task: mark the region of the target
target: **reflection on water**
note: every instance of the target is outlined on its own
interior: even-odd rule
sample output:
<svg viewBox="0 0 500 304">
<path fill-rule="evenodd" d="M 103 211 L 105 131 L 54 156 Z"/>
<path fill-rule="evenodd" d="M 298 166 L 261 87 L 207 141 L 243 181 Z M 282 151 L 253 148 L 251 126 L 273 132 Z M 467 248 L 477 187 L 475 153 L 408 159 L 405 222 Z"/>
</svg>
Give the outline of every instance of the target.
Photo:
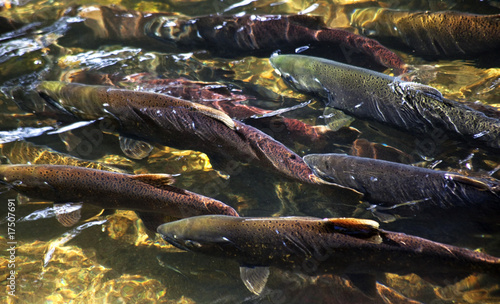
<svg viewBox="0 0 500 304">
<path fill-rule="evenodd" d="M 243 216 L 276 216 L 355 217 L 374 218 L 369 205 L 351 192 L 336 188 L 324 189 L 288 180 L 254 166 L 242 164 L 231 174 L 218 170 L 205 153 L 155 145 L 148 157 L 141 159 L 127 158 L 120 149 L 119 134 L 97 128 L 96 123 L 67 130 L 52 117 L 41 118 L 19 109 L 11 94 L 28 93 L 36 81 L 53 80 L 117 86 L 135 90 L 151 90 L 158 78 L 209 82 L 211 96 L 231 97 L 240 104 L 274 111 L 304 103 L 302 107 L 282 114 L 288 119 L 315 126 L 310 134 L 348 125 L 360 131 L 359 140 L 350 140 L 353 128 L 339 141 L 306 144 L 261 118 L 256 126 L 281 141 L 298 154 L 336 152 L 387 159 L 412 157 L 416 166 L 451 171 L 474 177 L 500 178 L 500 154 L 494 150 L 458 141 L 444 134 L 411 135 L 380 124 L 349 117 L 336 120 L 320 101 L 294 91 L 275 73 L 267 57 L 256 54 L 215 57 L 204 48 L 181 52 L 173 48 L 163 49 L 143 43 L 127 45 L 118 40 L 96 41 L 82 30 L 82 6 L 90 16 L 97 1 L 17 1 L 7 0 L 0 3 L 0 155 L 3 164 L 63 164 L 127 173 L 167 173 L 175 175 L 175 186 L 208 196 L 229 204 Z M 178 250 L 147 230 L 134 212 L 102 210 L 91 206 L 83 206 L 78 224 L 69 228 L 58 224 L 52 202 L 40 202 L 19 196 L 2 185 L 0 189 L 0 234 L 1 242 L 0 277 L 4 287 L 0 299 L 7 303 L 122 303 L 418 303 L 500 303 L 499 279 L 477 274 L 445 286 L 434 285 L 415 275 L 402 276 L 387 274 L 377 287 L 380 297 L 370 300 L 343 277 L 333 276 L 308 277 L 272 268 L 266 295 L 258 297 L 250 293 L 241 282 L 237 262 L 202 256 Z M 362 27 L 364 20 L 357 19 L 369 13 L 382 18 L 379 8 L 413 11 L 455 10 L 472 13 L 500 13 L 499 1 L 405 1 L 275 1 L 203 0 L 181 1 L 116 1 L 98 0 L 99 5 L 119 4 L 122 8 L 155 13 L 159 12 L 191 17 L 212 14 L 305 14 L 323 16 L 325 26 L 345 28 L 352 32 L 376 36 L 376 29 Z M 389 45 L 412 69 L 400 77 L 434 86 L 447 98 L 459 101 L 497 117 L 500 103 L 498 45 L 490 45 L 497 53 L 486 52 L 466 57 L 417 55 L 409 46 L 394 43 Z M 471 221 L 466 213 L 456 217 L 430 215 L 424 220 L 417 217 L 402 218 L 380 225 L 384 229 L 403 232 L 500 256 L 500 231 L 496 218 Z M 11 265 L 15 263 L 15 297 L 7 295 Z M 485 31 L 486 35 L 499 36 L 498 23 Z M 298 45 L 297 50 L 317 51 L 309 45 Z M 7 208 L 8 202 L 16 202 L 13 216 Z M 14 263 L 11 254 L 11 241 L 16 241 Z M 15 232 L 7 230 L 10 222 L 15 222 Z"/>
</svg>

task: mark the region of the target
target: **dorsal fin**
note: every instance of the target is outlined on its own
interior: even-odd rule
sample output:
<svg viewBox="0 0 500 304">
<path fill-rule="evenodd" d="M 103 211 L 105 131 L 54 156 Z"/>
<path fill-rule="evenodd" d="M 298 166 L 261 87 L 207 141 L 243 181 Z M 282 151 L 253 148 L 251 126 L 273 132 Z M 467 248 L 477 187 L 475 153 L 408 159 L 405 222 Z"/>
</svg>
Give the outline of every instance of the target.
<svg viewBox="0 0 500 304">
<path fill-rule="evenodd" d="M 193 103 L 192 108 L 193 108 L 203 114 L 210 117 L 220 121 L 226 125 L 228 127 L 233 130 L 235 129 L 235 124 L 232 118 L 225 113 L 221 111 L 204 105 Z"/>
<path fill-rule="evenodd" d="M 155 187 L 162 189 L 170 189 L 172 184 L 176 181 L 175 180 L 173 176 L 169 174 L 140 174 L 136 175 L 131 175 L 130 178 L 137 180 Z M 169 187 L 164 187 L 167 186 Z"/>
<path fill-rule="evenodd" d="M 444 178 L 448 179 L 460 182 L 460 183 L 467 184 L 471 186 L 475 187 L 479 190 L 486 191 L 493 191 L 493 188 L 485 182 L 480 180 L 457 174 L 450 173 L 446 173 Z"/>
<path fill-rule="evenodd" d="M 330 229 L 333 229 L 334 232 L 340 233 L 363 239 L 376 244 L 380 244 L 382 240 L 380 236 L 379 224 L 375 221 L 366 219 L 348 218 L 329 218 L 331 219 L 326 219 Z"/>
<path fill-rule="evenodd" d="M 328 221 L 333 224 L 337 227 L 339 227 L 350 230 L 365 230 L 369 229 L 371 230 L 380 228 L 379 227 L 379 223 L 373 220 L 366 219 L 350 218 L 329 218 Z"/>
</svg>

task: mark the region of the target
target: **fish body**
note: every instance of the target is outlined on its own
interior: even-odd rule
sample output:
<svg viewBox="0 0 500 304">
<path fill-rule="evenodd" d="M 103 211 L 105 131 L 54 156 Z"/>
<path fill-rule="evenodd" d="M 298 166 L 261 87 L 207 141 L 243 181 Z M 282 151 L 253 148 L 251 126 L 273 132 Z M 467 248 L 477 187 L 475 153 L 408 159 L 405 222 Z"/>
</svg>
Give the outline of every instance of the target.
<svg viewBox="0 0 500 304">
<path fill-rule="evenodd" d="M 171 181 L 167 175 L 132 175 L 78 167 L 59 165 L 0 165 L 0 182 L 7 185 L 16 191 L 31 198 L 48 200 L 56 203 L 73 202 L 79 202 L 91 204 L 107 209 L 125 209 L 143 212 L 150 212 L 167 215 L 176 218 L 182 218 L 196 215 L 209 214 L 222 214 L 238 216 L 237 212 L 231 207 L 217 200 L 169 185 Z"/>
<path fill-rule="evenodd" d="M 250 14 L 241 16 L 226 16 L 216 15 L 202 16 L 191 19 L 182 18 L 177 16 L 171 16 L 157 17 L 145 25 L 145 32 L 152 37 L 174 43 L 182 49 L 189 50 L 200 48 L 206 48 L 215 49 L 219 55 L 228 55 L 236 53 L 268 53 L 285 48 L 295 48 L 309 44 L 326 45 L 330 46 L 332 51 L 339 49 L 343 52 L 354 53 L 362 53 L 368 56 L 373 61 L 385 67 L 395 68 L 399 72 L 404 72 L 407 68 L 403 61 L 394 53 L 376 41 L 341 29 L 327 28 L 321 17 L 304 15 L 256 15 Z"/>
<path fill-rule="evenodd" d="M 247 55 L 262 55 L 267 56 L 278 50 L 289 50 L 293 52 L 296 48 L 308 46 L 328 47 L 328 54 L 347 60 L 357 60 L 357 54 L 361 63 L 373 66 L 392 68 L 399 73 L 407 71 L 407 65 L 394 53 L 375 40 L 340 29 L 327 27 L 321 17 L 305 15 L 258 15 L 254 14 L 236 15 L 209 15 L 194 17 L 181 16 L 168 13 L 147 13 L 104 6 L 90 6 L 80 10 L 79 16 L 83 21 L 84 27 L 76 27 L 81 35 L 90 29 L 94 37 L 87 39 L 82 43 L 92 43 L 95 39 L 100 40 L 118 42 L 164 50 L 174 50 L 182 52 L 192 52 L 198 50 L 208 50 L 215 55 L 232 58 Z"/>
<path fill-rule="evenodd" d="M 453 57 L 464 57 L 478 54 L 498 51 L 500 47 L 500 15 L 487 15 L 473 14 L 456 11 L 441 11 L 437 12 L 421 11 L 407 11 L 383 8 L 366 8 L 357 10 L 351 15 L 351 23 L 361 31 L 372 37 L 394 43 L 396 41 L 411 48 L 416 54 L 438 56 L 446 58 Z"/>
<path fill-rule="evenodd" d="M 500 120 L 486 115 L 451 100 L 445 99 L 437 89 L 417 83 L 401 81 L 394 77 L 380 73 L 320 58 L 300 55 L 277 55 L 270 58 L 271 63 L 281 75 L 285 82 L 297 90 L 316 95 L 324 100 L 328 105 L 341 110 L 354 117 L 373 120 L 414 133 L 427 134 L 437 129 L 444 129 L 457 136 L 477 142 L 481 142 L 489 147 L 500 148 Z"/>
<path fill-rule="evenodd" d="M 166 241 L 181 249 L 236 260 L 243 266 L 252 268 L 273 266 L 312 275 L 329 273 L 350 275 L 357 283 L 363 275 L 369 276 L 385 272 L 403 275 L 413 273 L 426 278 L 440 277 L 452 280 L 474 273 L 500 274 L 500 259 L 483 253 L 435 242 L 414 236 L 379 229 L 376 222 L 369 220 L 342 218 L 324 219 L 301 217 L 271 218 L 250 218 L 212 215 L 194 217 L 164 224 L 158 227 L 158 231 Z M 376 284 L 374 279 L 371 284 Z"/>
<path fill-rule="evenodd" d="M 417 214 L 425 214 L 425 210 L 431 212 L 430 208 L 436 210 L 441 208 L 447 210 L 455 208 L 466 208 L 486 214 L 500 214 L 500 181 L 492 179 L 482 179 L 469 177 L 451 172 L 435 170 L 387 161 L 362 157 L 331 153 L 332 154 L 311 154 L 304 156 L 304 160 L 318 176 L 330 182 L 353 188 L 364 194 L 364 199 L 374 204 L 389 208 L 398 206 L 388 211 L 411 217 Z"/>
<path fill-rule="evenodd" d="M 58 82 L 43 82 L 37 86 L 36 90 L 44 99 L 51 111 L 66 116 L 68 120 L 90 120 L 107 119 L 112 127 L 108 128 L 127 137 L 181 149 L 201 151 L 207 154 L 211 160 L 221 164 L 230 160 L 258 165 L 280 173 L 288 178 L 314 184 L 326 184 L 318 178 L 303 161 L 302 158 L 279 142 L 257 129 L 232 119 L 224 112 L 205 106 L 162 94 L 135 91 L 104 86 L 95 86 Z"/>
<path fill-rule="evenodd" d="M 242 121 L 246 124 L 257 128 L 261 130 L 271 129 L 279 131 L 270 131 L 272 137 L 287 146 L 291 146 L 297 142 L 313 150 L 322 150 L 328 145 L 332 143 L 351 143 L 359 136 L 359 131 L 353 128 L 343 128 L 337 132 L 323 126 L 311 126 L 297 119 L 285 117 L 276 114 L 269 117 L 261 117 L 265 115 L 273 114 L 271 110 L 267 110 L 253 106 L 242 102 L 248 100 L 247 96 L 233 93 L 227 86 L 217 83 L 208 83 L 191 81 L 183 78 L 177 79 L 155 79 L 147 81 L 139 79 L 135 79 L 134 84 L 140 86 L 141 90 L 151 91 L 176 97 L 194 102 L 203 104 L 221 111 L 225 113 L 234 119 Z M 257 118 L 254 116 L 262 116 Z"/>
</svg>

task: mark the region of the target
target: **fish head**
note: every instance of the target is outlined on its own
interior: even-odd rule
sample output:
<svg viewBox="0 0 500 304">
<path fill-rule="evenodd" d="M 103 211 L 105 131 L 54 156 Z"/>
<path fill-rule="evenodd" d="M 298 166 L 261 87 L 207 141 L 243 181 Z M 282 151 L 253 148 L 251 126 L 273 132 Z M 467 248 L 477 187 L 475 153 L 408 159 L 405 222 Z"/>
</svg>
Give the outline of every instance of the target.
<svg viewBox="0 0 500 304">
<path fill-rule="evenodd" d="M 36 165 L 0 165 L 0 182 L 5 188 L 12 189 L 31 198 L 35 198 L 51 200 L 55 200 L 57 197 L 57 191 L 45 178 L 41 178 L 39 174 L 42 166 Z"/>
<path fill-rule="evenodd" d="M 224 223 L 238 217 L 219 215 L 205 215 L 203 216 L 197 216 L 170 222 L 160 225 L 157 230 L 164 240 L 176 247 L 183 250 L 202 253 L 210 255 L 223 256 L 233 251 L 230 247 L 234 244 L 225 236 L 227 232 Z"/>
<path fill-rule="evenodd" d="M 336 183 L 337 181 L 335 177 L 335 170 L 336 166 L 337 158 L 331 157 L 327 154 L 310 154 L 303 157 L 304 162 L 310 167 L 317 176 L 329 182 Z"/>
<path fill-rule="evenodd" d="M 293 62 L 289 56 L 285 55 L 279 55 L 276 53 L 270 57 L 270 62 L 274 69 L 279 74 L 286 84 L 294 88 L 299 89 L 295 86 L 299 84 L 298 83 L 297 79 L 292 75 L 291 71 L 293 68 Z"/>
<path fill-rule="evenodd" d="M 305 92 L 315 92 L 320 93 L 327 92 L 325 87 L 318 78 L 314 76 L 316 73 L 313 67 L 309 64 L 311 61 L 309 56 L 297 55 L 281 55 L 273 54 L 270 58 L 270 63 L 288 86 L 298 91 Z"/>
<path fill-rule="evenodd" d="M 67 84 L 65 82 L 53 81 L 42 81 L 35 86 L 35 91 L 44 101 L 47 107 L 47 111 L 56 113 L 60 115 L 66 115 L 64 116 L 74 117 L 73 113 L 64 107 L 64 102 L 68 94 L 66 88 Z"/>
</svg>

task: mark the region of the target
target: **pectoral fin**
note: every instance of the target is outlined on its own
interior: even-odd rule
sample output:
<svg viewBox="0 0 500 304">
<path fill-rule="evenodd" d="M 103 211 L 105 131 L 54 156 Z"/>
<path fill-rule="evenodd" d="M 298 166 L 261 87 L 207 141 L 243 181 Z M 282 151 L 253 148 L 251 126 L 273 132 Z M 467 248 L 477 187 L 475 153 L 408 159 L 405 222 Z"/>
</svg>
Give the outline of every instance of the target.
<svg viewBox="0 0 500 304">
<path fill-rule="evenodd" d="M 20 205 L 33 204 L 46 204 L 51 203 L 46 200 L 41 199 L 31 198 L 27 196 L 20 193 L 18 193 L 17 196 L 17 201 Z M 1 191 L 0 193 L 2 193 Z"/>
<path fill-rule="evenodd" d="M 267 282 L 268 278 L 270 272 L 268 267 L 248 267 L 240 266 L 240 276 L 243 282 L 248 289 L 253 293 L 259 295 L 264 289 Z"/>
<path fill-rule="evenodd" d="M 348 274 L 347 276 L 351 283 L 359 289 L 367 296 L 373 299 L 377 297 L 378 293 L 376 286 L 376 279 L 374 275 L 368 274 Z"/>
<path fill-rule="evenodd" d="M 82 203 L 65 203 L 61 204 L 57 203 L 54 203 L 53 207 L 56 218 L 62 225 L 66 227 L 70 227 L 74 225 L 79 221 L 81 217 L 81 213 Z"/>
<path fill-rule="evenodd" d="M 56 83 L 55 81 L 53 82 L 45 82 L 40 84 L 37 88 L 38 93 L 39 95 L 45 102 L 48 106 L 56 111 L 68 116 L 73 117 L 75 117 L 75 115 L 69 111 L 64 108 L 61 104 L 50 96 L 45 91 L 51 92 L 50 87 L 49 89 L 45 89 L 47 85 L 47 83 Z"/>
<path fill-rule="evenodd" d="M 427 281 L 435 285 L 437 285 L 443 287 L 458 282 L 471 275 L 470 273 L 452 273 L 454 274 L 448 273 L 433 273 L 431 274 L 421 275 L 422 278 Z"/>
<path fill-rule="evenodd" d="M 250 117 L 256 119 L 265 118 L 274 117 L 290 111 L 293 111 L 297 109 L 302 108 L 308 105 L 313 101 L 311 100 L 304 102 L 297 105 L 295 105 L 291 107 L 283 108 L 270 112 L 269 112 L 262 114 L 255 114 Z"/>
<path fill-rule="evenodd" d="M 154 147 L 154 146 L 146 142 L 138 140 L 132 139 L 126 137 L 120 136 L 119 139 L 120 147 L 123 152 L 128 158 L 140 160 L 145 158 L 149 156 Z"/>
<path fill-rule="evenodd" d="M 363 193 L 353 188 L 341 185 L 332 180 L 327 173 L 323 172 L 319 167 L 314 165 L 309 157 L 309 155 L 305 155 L 303 158 L 304 161 L 309 167 L 317 177 L 320 181 L 318 182 L 326 185 L 330 185 L 336 187 L 349 190 L 357 194 L 360 198 L 361 199 L 364 195 Z"/>
<path fill-rule="evenodd" d="M 330 107 L 326 106 L 324 110 L 323 117 L 326 123 L 330 130 L 335 131 L 337 131 L 343 127 L 348 127 L 355 119 L 352 117 L 344 113 L 343 111 Z"/>
<path fill-rule="evenodd" d="M 393 222 L 397 220 L 397 217 L 394 215 L 387 213 L 382 212 L 376 209 L 376 208 L 372 210 L 373 217 L 374 216 L 380 221 L 384 223 L 388 223 Z"/>
</svg>

